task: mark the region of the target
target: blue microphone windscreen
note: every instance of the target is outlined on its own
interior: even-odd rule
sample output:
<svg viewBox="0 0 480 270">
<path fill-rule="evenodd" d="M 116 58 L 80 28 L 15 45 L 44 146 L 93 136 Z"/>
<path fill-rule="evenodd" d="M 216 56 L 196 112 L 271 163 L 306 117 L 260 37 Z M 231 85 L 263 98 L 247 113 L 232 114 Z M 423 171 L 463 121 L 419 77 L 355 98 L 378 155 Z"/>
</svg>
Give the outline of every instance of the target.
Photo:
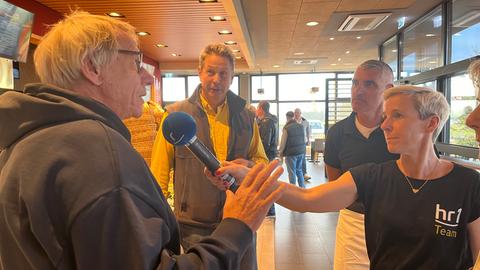
<svg viewBox="0 0 480 270">
<path fill-rule="evenodd" d="M 185 145 L 195 136 L 196 132 L 196 125 L 195 121 L 192 116 L 184 112 L 172 112 L 166 117 L 163 123 L 162 127 L 163 135 L 167 141 L 174 145 Z"/>
</svg>

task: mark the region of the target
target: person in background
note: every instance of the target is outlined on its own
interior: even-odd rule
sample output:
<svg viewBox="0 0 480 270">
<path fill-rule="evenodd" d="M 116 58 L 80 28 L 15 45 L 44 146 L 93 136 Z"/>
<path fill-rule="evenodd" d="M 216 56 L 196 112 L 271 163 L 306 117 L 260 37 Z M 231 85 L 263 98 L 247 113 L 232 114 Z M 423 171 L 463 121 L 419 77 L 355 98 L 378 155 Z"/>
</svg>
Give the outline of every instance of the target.
<svg viewBox="0 0 480 270">
<path fill-rule="evenodd" d="M 352 79 L 351 98 L 352 112 L 350 116 L 336 123 L 329 129 L 326 137 L 324 159 L 328 181 L 336 180 L 339 176 L 355 166 L 371 162 L 380 163 L 398 158 L 397 154 L 390 153 L 387 148 L 385 137 L 380 127 L 382 116 L 383 93 L 387 89 L 393 87 L 393 74 L 391 68 L 383 62 L 376 60 L 369 60 L 362 63 L 356 70 Z M 365 243 L 364 214 L 364 206 L 358 201 L 344 209 L 340 210 L 336 231 L 334 270 L 369 270 L 369 261 Z"/>
<path fill-rule="evenodd" d="M 371 270 L 398 269 L 431 269 L 460 270 L 469 269 L 478 256 L 480 248 L 480 174 L 475 170 L 438 158 L 434 146 L 434 142 L 441 131 L 450 114 L 447 99 L 440 93 L 424 87 L 405 85 L 387 89 L 384 94 L 383 120 L 381 127 L 385 134 L 389 152 L 400 154 L 400 158 L 379 164 L 370 163 L 352 168 L 334 181 L 307 190 L 284 182 L 282 184 L 287 189 L 277 203 L 292 210 L 302 212 L 319 212 L 336 211 L 349 205 L 358 198 L 365 207 L 365 234 Z M 239 165 L 229 165 L 219 169 L 218 176 L 209 178 L 218 187 L 219 177 L 227 173 L 239 180 L 249 169 Z M 477 130 L 480 121 L 472 119 L 466 122 Z"/>
<path fill-rule="evenodd" d="M 311 129 L 311 128 L 308 121 L 303 117 L 302 118 L 302 113 L 300 109 L 296 108 L 294 111 L 294 117 L 297 122 L 303 126 L 305 137 L 305 147 L 309 145 L 310 145 Z M 306 155 L 304 155 L 302 162 L 302 170 L 303 176 L 305 181 L 308 181 L 312 178 L 307 173 L 306 159 Z"/>
<path fill-rule="evenodd" d="M 42 83 L 28 85 L 23 92 L 9 91 L 0 96 L 0 202 L 0 269 L 239 269 L 241 257 L 252 244 L 253 235 L 260 225 L 272 203 L 281 195 L 280 184 L 270 174 L 276 164 L 255 166 L 235 194 L 228 190 L 223 215 L 211 236 L 204 238 L 180 255 L 179 232 L 177 222 L 158 185 L 142 157 L 135 151 L 130 142 L 130 134 L 121 119 L 141 116 L 145 86 L 152 83 L 153 79 L 142 66 L 142 58 L 135 29 L 125 21 L 78 11 L 67 16 L 50 29 L 40 42 L 34 54 L 34 64 Z"/>
<path fill-rule="evenodd" d="M 142 115 L 138 118 L 133 117 L 123 120 L 124 124 L 126 125 L 129 130 L 131 134 L 131 141 L 132 145 L 142 156 L 150 167 L 153 146 L 156 134 L 160 126 L 162 116 L 164 112 L 162 108 L 156 103 L 150 100 L 143 103 Z"/>
<path fill-rule="evenodd" d="M 470 64 L 469 69 L 469 73 L 476 91 L 476 95 L 477 105 L 475 109 L 469 114 L 466 120 L 466 125 L 473 129 L 476 134 L 476 141 L 480 143 L 480 102 L 480 60 L 476 60 Z M 480 270 L 480 256 L 477 255 L 477 259 L 473 270 Z"/>
<path fill-rule="evenodd" d="M 246 101 L 229 90 L 234 75 L 235 59 L 233 52 L 224 44 L 212 44 L 205 47 L 200 55 L 198 71 L 201 82 L 191 97 L 186 100 L 167 106 L 164 118 L 171 112 L 182 111 L 188 113 L 195 119 L 197 126 L 197 136 L 221 162 L 230 161 L 242 164 L 249 167 L 259 163 L 267 163 L 268 161 L 263 148 L 255 118 L 255 114 L 246 108 Z M 163 190 L 168 182 L 170 169 L 174 169 L 174 211 L 179 223 L 182 247 L 187 250 L 204 237 L 212 234 L 222 220 L 222 212 L 226 197 L 225 192 L 220 191 L 210 184 L 203 172 L 205 166 L 194 157 L 192 153 L 184 146 L 178 147 L 167 142 L 160 129 L 155 140 L 151 168 L 156 178 Z M 257 269 L 257 264 L 254 240 L 250 239 L 251 245 L 243 255 L 241 269 Z"/>
<path fill-rule="evenodd" d="M 270 103 L 267 101 L 261 101 L 258 105 L 256 110 L 256 114 L 258 121 L 259 131 L 262 143 L 266 154 L 269 161 L 273 161 L 277 157 L 278 133 L 277 124 L 278 126 L 278 118 L 274 115 L 270 113 Z M 273 204 L 266 216 L 275 216 L 275 207 Z"/>
<path fill-rule="evenodd" d="M 304 133 L 304 127 L 300 124 L 294 119 L 294 112 L 288 111 L 286 114 L 286 119 L 287 121 L 283 129 L 279 149 L 279 154 L 282 158 L 284 157 L 288 172 L 289 182 L 294 185 L 298 182 L 298 186 L 302 188 L 306 188 L 305 187 L 302 169 L 302 164 L 306 149 L 305 150 Z"/>
</svg>

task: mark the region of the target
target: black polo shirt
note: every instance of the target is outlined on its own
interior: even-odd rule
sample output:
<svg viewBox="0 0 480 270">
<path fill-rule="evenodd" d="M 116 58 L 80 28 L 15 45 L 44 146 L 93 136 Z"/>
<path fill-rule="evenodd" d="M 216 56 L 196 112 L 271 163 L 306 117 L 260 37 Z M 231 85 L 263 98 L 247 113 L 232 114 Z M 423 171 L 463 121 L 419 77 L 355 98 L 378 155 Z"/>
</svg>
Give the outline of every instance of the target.
<svg viewBox="0 0 480 270">
<path fill-rule="evenodd" d="M 370 135 L 368 139 L 363 136 L 358 130 L 355 125 L 355 114 L 353 111 L 351 115 L 333 125 L 328 131 L 325 146 L 324 161 L 327 165 L 340 170 L 342 174 L 352 168 L 359 165 L 367 163 L 381 163 L 390 160 L 395 160 L 399 158 L 399 155 L 389 153 L 387 147 L 383 131 L 379 128 L 375 129 Z M 360 202 L 356 201 L 346 209 L 360 213 L 364 213 L 364 207 Z"/>
</svg>

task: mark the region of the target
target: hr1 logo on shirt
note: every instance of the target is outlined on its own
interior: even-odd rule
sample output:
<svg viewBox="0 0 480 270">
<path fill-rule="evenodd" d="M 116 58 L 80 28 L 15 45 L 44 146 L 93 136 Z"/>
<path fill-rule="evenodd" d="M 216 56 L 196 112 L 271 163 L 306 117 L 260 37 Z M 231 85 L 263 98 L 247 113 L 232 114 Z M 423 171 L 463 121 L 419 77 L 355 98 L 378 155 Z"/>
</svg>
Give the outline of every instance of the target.
<svg viewBox="0 0 480 270">
<path fill-rule="evenodd" d="M 440 207 L 440 204 L 436 204 L 435 215 L 435 231 L 437 235 L 445 236 L 447 237 L 456 238 L 457 234 L 456 228 L 458 227 L 462 210 L 462 207 L 455 211 L 448 211 Z"/>
</svg>

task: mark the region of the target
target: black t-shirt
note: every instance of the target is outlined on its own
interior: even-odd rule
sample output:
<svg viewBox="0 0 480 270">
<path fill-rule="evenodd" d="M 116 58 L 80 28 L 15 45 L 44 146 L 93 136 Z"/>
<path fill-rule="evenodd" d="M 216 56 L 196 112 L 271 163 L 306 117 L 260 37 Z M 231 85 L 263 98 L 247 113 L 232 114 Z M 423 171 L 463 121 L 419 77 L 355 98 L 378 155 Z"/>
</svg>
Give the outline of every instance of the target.
<svg viewBox="0 0 480 270">
<path fill-rule="evenodd" d="M 371 269 L 428 269 L 463 270 L 473 265 L 470 251 L 468 245 L 467 224 L 477 219 L 480 215 L 480 176 L 478 172 L 455 164 L 453 170 L 443 177 L 427 182 L 418 193 L 414 193 L 394 160 L 380 164 L 368 164 L 356 167 L 350 170 L 357 187 L 358 198 L 365 205 L 365 228 L 367 249 L 371 264 Z M 413 180 L 412 185 L 416 188 L 420 187 L 425 181 Z"/>
<path fill-rule="evenodd" d="M 331 127 L 328 132 L 325 144 L 324 163 L 339 170 L 343 173 L 356 166 L 368 163 L 381 163 L 386 161 L 398 159 L 400 155 L 389 153 L 383 132 L 380 128 L 375 129 L 370 135 L 368 139 L 363 136 L 358 130 L 355 125 L 355 113 L 352 113 L 350 116 L 340 121 Z M 347 208 L 360 214 L 364 212 L 363 206 L 357 201 Z"/>
</svg>

